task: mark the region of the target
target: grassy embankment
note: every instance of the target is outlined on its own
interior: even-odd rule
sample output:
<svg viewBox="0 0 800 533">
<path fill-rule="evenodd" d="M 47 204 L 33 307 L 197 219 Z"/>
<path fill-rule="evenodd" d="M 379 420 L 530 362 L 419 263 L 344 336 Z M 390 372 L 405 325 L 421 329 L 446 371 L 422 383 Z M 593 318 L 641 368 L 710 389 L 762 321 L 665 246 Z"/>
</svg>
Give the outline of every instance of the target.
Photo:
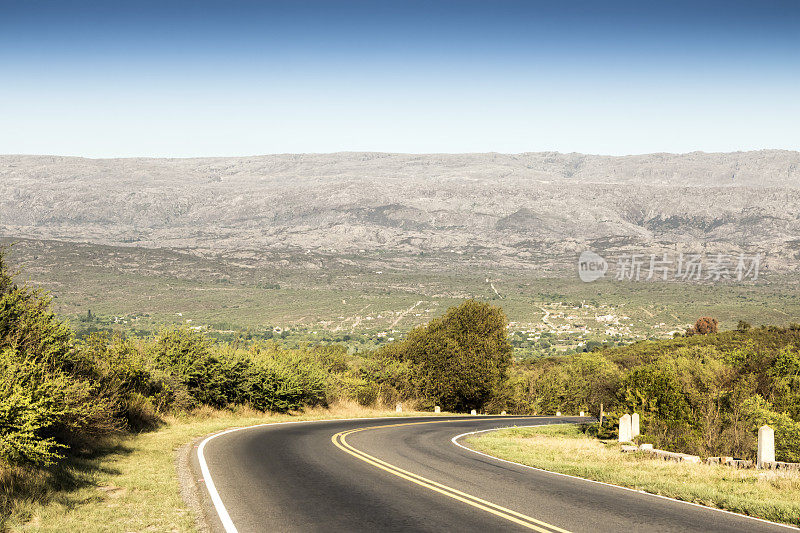
<svg viewBox="0 0 800 533">
<path fill-rule="evenodd" d="M 17 501 L 14 512 L 6 526 L 11 531 L 62 532 L 66 531 L 97 532 L 151 531 L 190 532 L 196 530 L 195 516 L 181 498 L 175 464 L 177 451 L 195 438 L 227 428 L 290 421 L 387 416 L 398 416 L 394 411 L 371 409 L 349 404 L 341 404 L 330 409 L 310 409 L 298 415 L 267 415 L 242 407 L 231 412 L 202 409 L 191 415 L 171 419 L 159 430 L 123 437 L 110 442 L 107 446 L 88 457 L 72 458 L 59 477 L 64 487 L 55 491 L 44 479 L 38 485 L 34 479 L 24 479 L 29 492 L 23 500 Z M 0 470 L 0 485 L 9 480 L 9 472 Z M 405 412 L 401 416 L 433 415 L 429 413 Z"/>
<path fill-rule="evenodd" d="M 667 462 L 652 458 L 643 453 L 622 454 L 618 443 L 601 441 L 584 435 L 575 424 L 532 428 L 516 428 L 478 435 L 467 439 L 466 443 L 474 449 L 500 458 L 551 471 L 609 483 L 779 522 L 800 525 L 800 475 L 773 471 L 739 470 L 723 466 Z"/>
</svg>

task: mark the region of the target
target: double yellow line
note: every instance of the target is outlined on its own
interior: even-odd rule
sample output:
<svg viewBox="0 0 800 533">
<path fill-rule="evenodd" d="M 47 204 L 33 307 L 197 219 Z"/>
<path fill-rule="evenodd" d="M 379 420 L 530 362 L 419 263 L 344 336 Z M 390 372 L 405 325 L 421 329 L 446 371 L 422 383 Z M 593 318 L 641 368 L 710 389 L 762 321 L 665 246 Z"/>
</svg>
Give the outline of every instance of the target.
<svg viewBox="0 0 800 533">
<path fill-rule="evenodd" d="M 374 429 L 413 425 L 436 423 L 443 423 L 443 421 L 434 421 L 432 422 L 419 422 L 374 426 L 344 431 L 333 435 L 331 439 L 334 445 L 349 454 L 361 460 L 385 471 L 441 494 L 510 521 L 527 528 L 542 533 L 569 533 L 568 531 L 471 495 L 399 468 L 353 447 L 346 442 L 346 437 L 354 433 Z"/>
</svg>

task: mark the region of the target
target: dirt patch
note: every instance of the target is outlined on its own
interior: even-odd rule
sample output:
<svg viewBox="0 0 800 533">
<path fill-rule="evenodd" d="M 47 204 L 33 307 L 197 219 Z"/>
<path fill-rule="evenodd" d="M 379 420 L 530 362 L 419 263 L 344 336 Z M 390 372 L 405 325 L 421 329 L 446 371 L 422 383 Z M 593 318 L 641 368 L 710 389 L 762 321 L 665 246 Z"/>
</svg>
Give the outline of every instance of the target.
<svg viewBox="0 0 800 533">
<path fill-rule="evenodd" d="M 97 486 L 97 490 L 103 494 L 108 498 L 118 498 L 123 497 L 127 494 L 128 490 L 127 488 L 117 486 L 113 485 Z"/>
</svg>

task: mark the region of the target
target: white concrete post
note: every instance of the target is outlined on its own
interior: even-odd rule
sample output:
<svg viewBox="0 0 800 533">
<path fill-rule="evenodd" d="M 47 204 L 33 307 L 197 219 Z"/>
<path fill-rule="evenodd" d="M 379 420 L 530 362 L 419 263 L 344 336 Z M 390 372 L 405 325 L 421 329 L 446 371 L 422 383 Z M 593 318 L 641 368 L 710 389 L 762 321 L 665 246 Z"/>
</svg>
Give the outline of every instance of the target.
<svg viewBox="0 0 800 533">
<path fill-rule="evenodd" d="M 583 417 L 585 416 L 585 412 L 584 411 L 580 411 L 580 415 L 578 416 Z"/>
<path fill-rule="evenodd" d="M 764 468 L 764 463 L 776 461 L 775 460 L 774 430 L 770 427 L 766 425 L 759 428 L 758 433 L 757 468 Z"/>
<path fill-rule="evenodd" d="M 560 411 L 557 411 L 556 414 L 556 416 L 562 416 L 562 415 Z"/>
<path fill-rule="evenodd" d="M 441 407 L 439 406 L 435 406 L 434 408 L 434 412 L 437 413 L 441 413 Z"/>
<path fill-rule="evenodd" d="M 475 415 L 477 415 L 477 411 L 474 409 L 472 409 L 470 414 L 474 416 Z"/>
<path fill-rule="evenodd" d="M 396 412 L 401 413 L 402 411 L 402 405 L 401 403 L 397 403 L 396 406 Z"/>
<path fill-rule="evenodd" d="M 628 413 L 619 418 L 619 442 L 631 442 L 631 417 Z"/>
<path fill-rule="evenodd" d="M 633 438 L 640 435 L 640 417 L 638 413 L 633 413 L 631 417 L 631 438 Z"/>
</svg>

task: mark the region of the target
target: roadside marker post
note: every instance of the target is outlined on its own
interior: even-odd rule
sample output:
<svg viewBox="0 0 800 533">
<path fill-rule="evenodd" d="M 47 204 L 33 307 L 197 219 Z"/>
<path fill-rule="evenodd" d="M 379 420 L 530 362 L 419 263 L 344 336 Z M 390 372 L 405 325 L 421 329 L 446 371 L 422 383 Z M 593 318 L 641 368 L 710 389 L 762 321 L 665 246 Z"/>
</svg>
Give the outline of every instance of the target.
<svg viewBox="0 0 800 533">
<path fill-rule="evenodd" d="M 764 425 L 759 428 L 758 432 L 757 469 L 765 468 L 765 463 L 775 462 L 775 454 L 774 431 L 771 427 Z"/>
<path fill-rule="evenodd" d="M 631 438 L 633 438 L 640 435 L 640 417 L 638 413 L 633 413 L 631 416 Z"/>
<path fill-rule="evenodd" d="M 621 443 L 625 442 L 629 442 L 632 440 L 631 433 L 631 417 L 628 413 L 619 418 L 619 427 L 618 438 Z"/>
</svg>

